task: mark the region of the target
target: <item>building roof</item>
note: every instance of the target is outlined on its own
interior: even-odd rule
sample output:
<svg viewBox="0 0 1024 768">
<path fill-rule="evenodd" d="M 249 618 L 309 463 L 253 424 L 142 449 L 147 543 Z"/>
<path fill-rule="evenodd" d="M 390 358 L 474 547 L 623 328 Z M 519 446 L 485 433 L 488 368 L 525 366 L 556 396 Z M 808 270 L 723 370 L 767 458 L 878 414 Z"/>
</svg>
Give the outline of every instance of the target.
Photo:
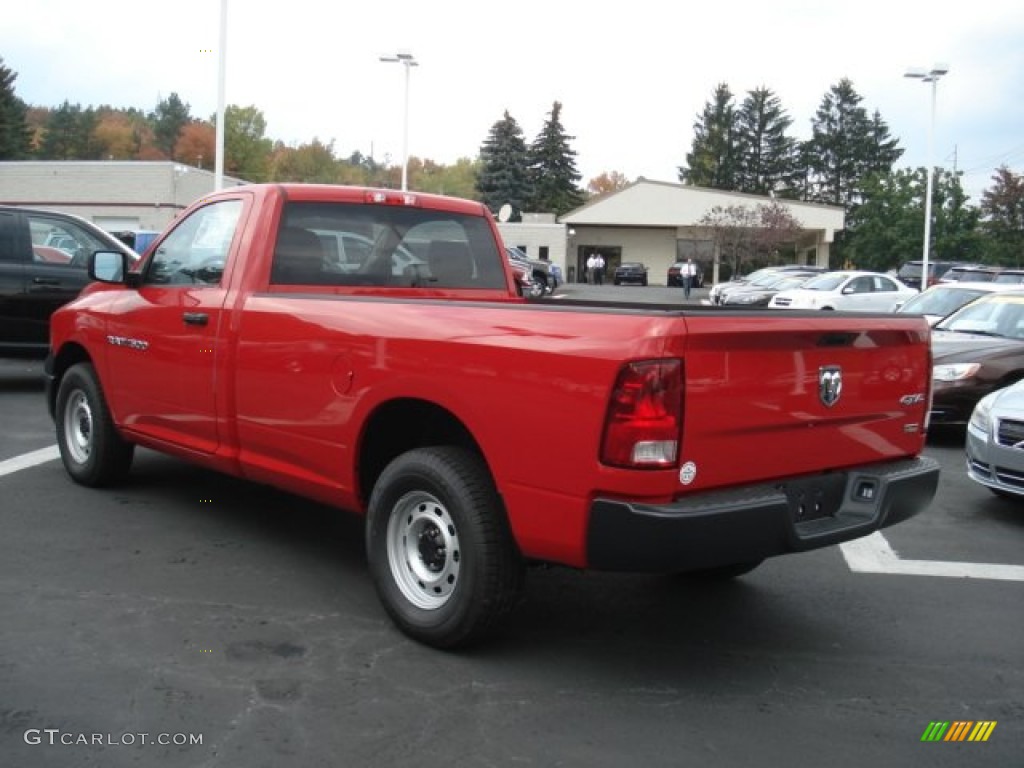
<svg viewBox="0 0 1024 768">
<path fill-rule="evenodd" d="M 716 206 L 746 205 L 751 207 L 771 202 L 772 198 L 749 194 L 641 179 L 622 189 L 593 199 L 581 207 L 562 216 L 559 220 L 562 224 L 639 227 L 687 227 L 700 226 L 700 220 Z M 777 198 L 776 200 L 786 206 L 804 229 L 839 230 L 844 229 L 844 210 L 840 207 L 808 203 Z"/>
</svg>

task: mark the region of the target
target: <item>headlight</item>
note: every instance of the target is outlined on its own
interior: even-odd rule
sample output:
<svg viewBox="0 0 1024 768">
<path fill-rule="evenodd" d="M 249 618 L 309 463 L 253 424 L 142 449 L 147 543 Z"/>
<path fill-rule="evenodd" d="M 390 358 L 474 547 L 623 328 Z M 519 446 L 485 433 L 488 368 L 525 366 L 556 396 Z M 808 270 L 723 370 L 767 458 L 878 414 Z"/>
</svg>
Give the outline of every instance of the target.
<svg viewBox="0 0 1024 768">
<path fill-rule="evenodd" d="M 997 393 L 991 393 L 980 400 L 976 405 L 969 422 L 970 427 L 986 434 L 990 433 L 991 423 L 991 410 L 996 398 Z"/>
<path fill-rule="evenodd" d="M 979 363 L 963 363 L 955 364 L 937 365 L 933 367 L 933 379 L 937 381 L 949 382 L 960 381 L 973 377 L 980 367 Z"/>
</svg>

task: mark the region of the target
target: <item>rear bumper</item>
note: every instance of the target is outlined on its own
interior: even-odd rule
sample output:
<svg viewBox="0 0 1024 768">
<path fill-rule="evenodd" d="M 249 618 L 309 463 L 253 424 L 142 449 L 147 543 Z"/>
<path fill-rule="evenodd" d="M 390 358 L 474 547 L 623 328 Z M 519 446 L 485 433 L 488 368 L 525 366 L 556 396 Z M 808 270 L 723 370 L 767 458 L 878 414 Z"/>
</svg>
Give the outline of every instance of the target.
<svg viewBox="0 0 1024 768">
<path fill-rule="evenodd" d="M 785 481 L 689 495 L 672 504 L 654 505 L 599 498 L 592 505 L 587 539 L 588 565 L 594 569 L 645 572 L 679 572 L 752 561 L 786 553 L 812 550 L 860 537 L 908 519 L 927 507 L 936 492 L 940 466 L 933 459 L 921 457 Z"/>
</svg>

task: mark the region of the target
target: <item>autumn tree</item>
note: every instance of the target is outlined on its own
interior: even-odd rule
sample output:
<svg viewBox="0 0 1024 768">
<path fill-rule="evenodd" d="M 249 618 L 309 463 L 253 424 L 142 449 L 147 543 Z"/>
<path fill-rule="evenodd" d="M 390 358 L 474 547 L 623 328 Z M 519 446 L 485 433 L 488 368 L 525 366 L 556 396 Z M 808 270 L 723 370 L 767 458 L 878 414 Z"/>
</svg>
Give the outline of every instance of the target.
<svg viewBox="0 0 1024 768">
<path fill-rule="evenodd" d="M 983 191 L 980 208 L 984 218 L 983 227 L 991 241 L 991 255 L 994 262 L 1008 265 L 1021 266 L 1024 255 L 1024 176 L 1012 172 L 1007 166 L 1003 165 L 996 170 L 992 178 L 992 185 Z"/>
<path fill-rule="evenodd" d="M 476 189 L 480 199 L 491 211 L 496 212 L 505 204 L 509 204 L 513 210 L 512 221 L 520 221 L 522 213 L 533 194 L 530 183 L 529 156 L 523 132 L 517 121 L 506 110 L 502 119 L 494 124 L 480 150 L 481 167 L 476 181 Z"/>
<path fill-rule="evenodd" d="M 589 181 L 587 188 L 588 193 L 594 196 L 606 194 L 617 191 L 629 186 L 630 182 L 626 176 L 620 172 L 616 171 L 604 172 Z"/>
<path fill-rule="evenodd" d="M 173 157 L 181 162 L 201 169 L 214 167 L 216 159 L 216 139 L 214 126 L 208 122 L 197 120 L 193 120 L 184 126 L 179 133 L 178 138 L 173 150 Z"/>
<path fill-rule="evenodd" d="M 17 74 L 3 64 L 3 58 L 0 56 L 0 160 L 20 159 L 28 156 L 31 149 L 31 133 L 26 118 L 27 107 L 23 101 L 16 96 L 14 86 Z"/>
<path fill-rule="evenodd" d="M 583 194 L 578 186 L 581 176 L 576 167 L 576 153 L 570 146 L 570 142 L 576 137 L 567 135 L 561 121 L 562 103 L 555 101 L 540 131 L 528 150 L 531 194 L 528 204 L 531 210 L 563 214 L 581 205 L 583 201 Z"/>
<path fill-rule="evenodd" d="M 93 132 L 94 138 L 99 148 L 100 157 L 104 159 L 123 160 L 131 160 L 137 157 L 140 147 L 140 133 L 137 129 L 137 123 L 129 112 L 108 107 L 100 107 L 97 111 L 97 121 Z"/>
</svg>

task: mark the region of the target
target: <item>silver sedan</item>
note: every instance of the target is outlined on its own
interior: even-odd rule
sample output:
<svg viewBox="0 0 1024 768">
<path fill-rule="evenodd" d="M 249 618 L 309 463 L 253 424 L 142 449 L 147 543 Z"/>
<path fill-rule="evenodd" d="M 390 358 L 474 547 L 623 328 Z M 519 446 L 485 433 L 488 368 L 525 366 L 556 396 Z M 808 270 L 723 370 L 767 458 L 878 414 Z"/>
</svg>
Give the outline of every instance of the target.
<svg viewBox="0 0 1024 768">
<path fill-rule="evenodd" d="M 991 393 L 980 400 L 975 407 L 967 429 L 966 446 L 967 473 L 972 480 L 988 488 L 997 495 L 1009 498 L 1024 498 L 1024 379 L 1014 384 Z"/>
</svg>

